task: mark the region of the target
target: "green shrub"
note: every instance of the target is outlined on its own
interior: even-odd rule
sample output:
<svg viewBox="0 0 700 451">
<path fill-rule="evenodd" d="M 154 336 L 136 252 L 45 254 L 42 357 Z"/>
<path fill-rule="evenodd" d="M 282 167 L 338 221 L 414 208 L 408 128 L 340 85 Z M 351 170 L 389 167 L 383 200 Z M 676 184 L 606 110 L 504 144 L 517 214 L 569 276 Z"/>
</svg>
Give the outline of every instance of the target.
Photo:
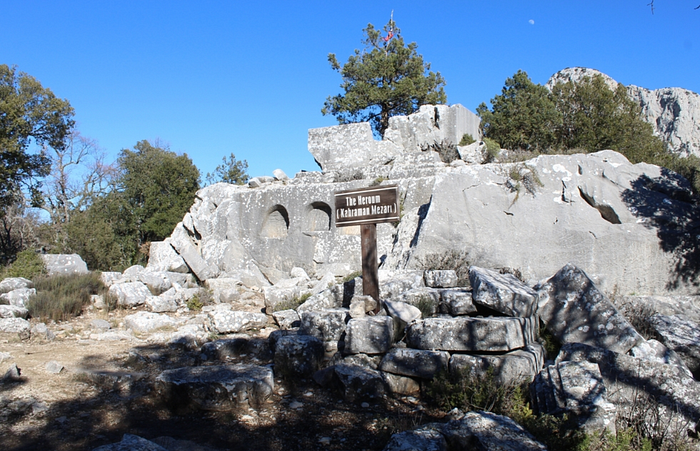
<svg viewBox="0 0 700 451">
<path fill-rule="evenodd" d="M 467 146 L 477 141 L 471 136 L 473 135 L 466 133 L 468 134 L 464 134 L 459 143 L 459 146 Z"/>
<path fill-rule="evenodd" d="M 90 295 L 105 293 L 105 288 L 98 273 L 90 273 L 86 274 L 76 274 L 64 276 L 44 277 L 36 279 L 34 283 L 37 293 L 28 300 L 27 307 L 32 317 L 45 318 L 55 320 L 65 320 L 80 315 L 84 306 L 90 303 Z"/>
<path fill-rule="evenodd" d="M 362 271 L 355 271 L 347 275 L 343 278 L 342 283 L 346 283 L 351 281 L 358 277 L 361 277 L 362 275 Z"/>
<path fill-rule="evenodd" d="M 4 269 L 3 277 L 21 277 L 32 280 L 47 273 L 45 265 L 40 255 L 32 250 L 24 250 L 26 251 L 19 252 L 15 261 Z"/>
<path fill-rule="evenodd" d="M 301 295 L 290 300 L 284 301 L 279 303 L 275 305 L 274 310 L 275 312 L 284 310 L 295 309 L 305 302 L 312 294 L 308 292 Z"/>
<path fill-rule="evenodd" d="M 187 305 L 188 309 L 193 311 L 197 311 L 201 310 L 204 306 L 212 304 L 213 299 L 213 295 L 211 291 L 206 289 L 200 289 L 196 294 L 187 301 Z"/>
<path fill-rule="evenodd" d="M 488 138 L 484 138 L 484 142 L 486 146 L 486 155 L 483 163 L 489 163 L 494 162 L 497 158 L 500 152 L 501 148 L 500 144 L 492 139 Z"/>
<path fill-rule="evenodd" d="M 426 144 L 420 146 L 422 151 L 434 151 L 438 153 L 442 162 L 448 164 L 460 158 L 456 145 L 445 139 L 440 142 L 435 141 L 433 144 Z"/>
</svg>

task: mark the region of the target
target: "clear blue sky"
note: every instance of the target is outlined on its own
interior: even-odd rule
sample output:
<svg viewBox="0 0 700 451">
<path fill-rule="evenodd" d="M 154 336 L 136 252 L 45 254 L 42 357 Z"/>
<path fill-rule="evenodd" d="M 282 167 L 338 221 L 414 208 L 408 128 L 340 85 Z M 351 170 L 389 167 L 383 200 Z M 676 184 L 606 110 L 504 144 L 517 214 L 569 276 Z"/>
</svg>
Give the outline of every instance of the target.
<svg viewBox="0 0 700 451">
<path fill-rule="evenodd" d="M 307 149 L 307 129 L 336 124 L 334 117 L 320 115 L 325 98 L 340 92 L 341 77 L 327 63 L 328 52 L 334 52 L 343 63 L 355 48 L 361 48 L 362 29 L 369 23 L 382 27 L 389 19 L 391 10 L 406 42 L 415 41 L 423 58 L 445 77 L 448 104 L 460 103 L 472 110 L 499 93 L 506 78 L 522 68 L 537 83 L 544 84 L 553 73 L 566 67 L 581 66 L 598 69 L 622 83 L 650 88 L 681 87 L 700 93 L 700 10 L 694 10 L 700 0 L 656 0 L 653 15 L 646 0 L 466 1 L 283 1 L 273 2 L 145 0 L 133 1 L 72 1 L 0 0 L 0 64 L 15 65 L 73 104 L 80 132 L 98 142 L 114 160 L 122 148 L 131 148 L 138 140 L 161 138 L 179 153 L 187 153 L 205 176 L 230 153 L 248 161 L 250 175 L 269 175 L 278 167 L 291 176 L 300 170 L 318 170 Z"/>
</svg>

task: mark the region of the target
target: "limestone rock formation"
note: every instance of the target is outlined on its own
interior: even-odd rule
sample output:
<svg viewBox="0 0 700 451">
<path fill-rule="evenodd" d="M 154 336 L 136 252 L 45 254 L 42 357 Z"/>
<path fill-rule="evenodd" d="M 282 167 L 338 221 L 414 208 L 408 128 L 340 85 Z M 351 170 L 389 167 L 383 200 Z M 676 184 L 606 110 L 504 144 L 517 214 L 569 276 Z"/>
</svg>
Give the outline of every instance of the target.
<svg viewBox="0 0 700 451">
<path fill-rule="evenodd" d="M 653 126 L 655 134 L 663 140 L 673 152 L 685 156 L 692 154 L 700 157 L 700 95 L 686 89 L 670 87 L 652 90 L 628 84 L 627 89 L 630 98 L 640 105 L 644 120 Z M 591 77 L 598 74 L 603 76 L 608 86 L 612 89 L 617 88 L 618 82 L 606 75 L 594 69 L 575 67 L 562 70 L 553 75 L 546 84 L 548 88 L 559 82 L 577 81 L 585 77 Z"/>
</svg>

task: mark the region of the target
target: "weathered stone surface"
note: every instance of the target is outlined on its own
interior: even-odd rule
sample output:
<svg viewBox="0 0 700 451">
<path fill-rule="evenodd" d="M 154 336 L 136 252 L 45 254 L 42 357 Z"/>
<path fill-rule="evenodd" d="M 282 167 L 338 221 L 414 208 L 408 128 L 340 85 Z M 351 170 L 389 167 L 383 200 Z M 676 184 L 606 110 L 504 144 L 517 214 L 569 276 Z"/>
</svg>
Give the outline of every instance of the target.
<svg viewBox="0 0 700 451">
<path fill-rule="evenodd" d="M 629 354 L 638 359 L 651 361 L 662 364 L 671 365 L 675 367 L 680 372 L 682 376 L 694 377 L 691 371 L 679 356 L 673 351 L 660 342 L 654 339 L 651 339 L 640 342 L 634 347 L 630 349 Z"/>
<path fill-rule="evenodd" d="M 123 273 L 118 272 L 103 271 L 100 275 L 101 280 L 106 287 L 110 287 L 117 283 L 123 283 L 128 281 L 124 278 Z"/>
<path fill-rule="evenodd" d="M 82 274 L 88 273 L 88 269 L 86 264 L 78 254 L 41 254 L 41 257 L 46 267 L 49 276 L 59 275 Z"/>
<path fill-rule="evenodd" d="M 174 298 L 167 296 L 163 297 L 159 296 L 151 296 L 146 299 L 146 304 L 150 311 L 157 313 L 169 312 L 173 312 L 177 311 L 178 305 Z"/>
<path fill-rule="evenodd" d="M 121 442 L 100 446 L 92 451 L 169 451 L 169 450 L 153 442 L 138 436 L 125 433 Z"/>
<path fill-rule="evenodd" d="M 24 307 L 31 296 L 36 295 L 36 290 L 33 288 L 18 288 L 6 293 L 0 294 L 0 302 L 3 302 L 13 306 Z"/>
<path fill-rule="evenodd" d="M 341 308 L 342 306 L 342 296 L 338 296 L 338 290 L 334 288 L 330 289 L 326 289 L 310 297 L 296 309 L 301 316 L 304 312 L 319 311 L 330 309 Z"/>
<path fill-rule="evenodd" d="M 289 329 L 300 327 L 301 323 L 300 316 L 295 310 L 291 309 L 279 311 L 273 313 L 272 315 L 279 327 L 284 330 Z"/>
<path fill-rule="evenodd" d="M 294 299 L 299 299 L 302 293 L 301 287 L 297 286 L 279 286 L 276 285 L 264 288 L 265 306 L 267 312 L 272 312 L 277 309 L 279 304 L 291 304 Z"/>
<path fill-rule="evenodd" d="M 307 335 L 288 335 L 280 338 L 274 343 L 274 358 L 276 371 L 280 374 L 286 374 L 300 376 L 309 376 L 318 370 L 323 357 L 324 349 L 323 342 L 319 339 L 315 337 Z"/>
<path fill-rule="evenodd" d="M 447 352 L 441 351 L 433 351 L 404 348 L 393 348 L 384 356 L 378 368 L 382 371 L 407 376 L 425 379 L 431 379 L 439 372 L 447 369 L 450 356 Z"/>
<path fill-rule="evenodd" d="M 94 319 L 90 321 L 90 326 L 95 329 L 100 330 L 107 330 L 111 329 L 111 325 L 108 321 L 101 319 Z"/>
<path fill-rule="evenodd" d="M 606 385 L 597 363 L 585 361 L 563 361 L 547 367 L 539 374 L 531 386 L 531 396 L 534 408 L 542 414 L 555 414 L 566 413 L 573 416 L 577 419 L 579 427 L 590 432 L 607 430 L 611 433 L 615 434 L 615 422 L 617 414 L 617 407 L 608 401 Z"/>
<path fill-rule="evenodd" d="M 262 328 L 266 326 L 268 321 L 268 316 L 262 313 L 257 313 L 231 310 L 231 306 L 227 304 L 221 304 L 216 306 L 212 310 L 208 312 L 211 321 L 211 325 L 214 330 L 221 334 L 238 333 L 247 330 L 258 328 Z"/>
<path fill-rule="evenodd" d="M 283 170 L 279 169 L 275 169 L 274 171 L 273 169 L 273 175 L 276 179 L 280 181 L 285 182 L 289 181 L 289 178 Z"/>
<path fill-rule="evenodd" d="M 524 382 L 530 383 L 543 367 L 545 359 L 545 351 L 539 343 L 532 343 L 525 348 L 509 352 L 505 354 L 487 354 L 481 355 L 459 354 L 453 354 L 448 362 L 450 371 L 457 374 L 470 373 L 478 377 L 484 377 L 491 371 L 494 381 L 501 385 L 520 384 Z"/>
<path fill-rule="evenodd" d="M 680 315 L 676 315 L 668 316 L 658 314 L 648 318 L 648 321 L 660 336 L 666 346 L 675 352 L 679 356 L 694 375 L 696 379 L 700 379 L 700 325 L 688 320 Z"/>
<path fill-rule="evenodd" d="M 53 374 L 59 374 L 64 368 L 64 366 L 58 362 L 54 360 L 52 360 L 45 363 L 45 369 L 48 373 Z"/>
<path fill-rule="evenodd" d="M 335 372 L 344 388 L 344 396 L 346 400 L 353 402 L 365 399 L 375 399 L 384 396 L 387 387 L 380 372 L 367 367 L 349 364 L 339 364 L 334 367 Z"/>
<path fill-rule="evenodd" d="M 440 291 L 440 302 L 439 309 L 441 313 L 446 313 L 455 316 L 469 315 L 477 312 L 477 309 L 473 302 L 472 293 L 471 291 L 463 289 L 445 289 Z"/>
<path fill-rule="evenodd" d="M 135 332 L 140 333 L 152 332 L 158 329 L 173 327 L 177 326 L 177 321 L 166 315 L 156 313 L 140 311 L 134 314 L 125 316 L 124 319 L 124 324 L 126 328 L 131 329 Z"/>
<path fill-rule="evenodd" d="M 450 449 L 475 449 L 509 451 L 546 451 L 546 447 L 535 439 L 529 432 L 510 418 L 488 412 L 473 412 L 468 412 L 459 420 L 451 421 L 439 427 L 445 437 Z"/>
<path fill-rule="evenodd" d="M 13 305 L 0 305 L 0 318 L 27 318 L 28 314 L 28 310 L 24 307 Z"/>
<path fill-rule="evenodd" d="M 117 304 L 121 306 L 130 307 L 141 305 L 145 303 L 148 298 L 153 296 L 146 285 L 141 282 L 130 282 L 126 283 L 121 283 L 110 286 L 108 293 L 117 299 Z"/>
<path fill-rule="evenodd" d="M 156 378 L 155 383 L 156 390 L 165 401 L 173 407 L 193 407 L 204 410 L 223 411 L 231 410 L 242 407 L 260 407 L 271 394 L 274 388 L 273 372 L 270 368 L 261 366 L 245 364 L 187 367 L 164 371 Z"/>
<path fill-rule="evenodd" d="M 501 274 L 492 270 L 472 266 L 469 270 L 469 276 L 473 299 L 474 303 L 485 306 L 498 312 L 510 316 L 529 317 L 536 314 L 538 297 L 537 292 L 527 286 L 511 274 Z"/>
<path fill-rule="evenodd" d="M 375 164 L 383 165 L 399 156 L 400 148 L 391 142 L 374 140 L 370 124 L 365 122 L 312 129 L 308 130 L 308 149 L 323 171 L 327 171 L 343 169 L 365 167 Z"/>
<path fill-rule="evenodd" d="M 203 356 L 203 360 L 221 360 L 248 355 L 253 355 L 258 357 L 262 357 L 270 355 L 271 351 L 269 344 L 265 339 L 254 337 L 243 333 L 239 334 L 230 335 L 226 338 L 216 340 L 206 343 L 201 346 L 201 352 Z"/>
<path fill-rule="evenodd" d="M 387 300 L 382 303 L 388 314 L 392 317 L 399 320 L 405 324 L 409 324 L 416 320 L 420 319 L 422 317 L 422 313 L 418 308 L 404 302 Z"/>
<path fill-rule="evenodd" d="M 413 289 L 424 287 L 423 271 L 417 270 L 378 270 L 380 286 L 380 299 L 392 299 L 403 295 Z"/>
<path fill-rule="evenodd" d="M 660 419 L 671 427 L 681 431 L 694 429 L 700 418 L 700 382 L 684 375 L 671 365 L 660 364 L 646 360 L 639 360 L 633 357 L 579 343 L 571 343 L 563 346 L 557 359 L 557 363 L 567 361 L 587 361 L 597 364 L 607 389 L 608 400 L 616 406 L 618 412 L 642 415 L 642 413 L 634 410 L 636 403 L 643 402 L 649 398 L 659 403 L 660 408 L 643 414 L 644 415 L 660 415 Z M 659 419 L 643 418 L 651 424 Z"/>
<path fill-rule="evenodd" d="M 433 316 L 439 311 L 440 305 L 440 291 L 434 288 L 424 287 L 410 289 L 392 299 L 400 301 L 418 308 L 421 312 L 425 312 L 427 316 Z"/>
<path fill-rule="evenodd" d="M 166 272 L 162 271 L 143 271 L 138 276 L 137 280 L 140 281 L 146 285 L 154 295 L 158 295 L 166 291 L 172 287 L 172 282 Z"/>
<path fill-rule="evenodd" d="M 204 260 L 190 239 L 188 233 L 181 222 L 176 227 L 171 236 L 171 245 L 175 249 L 198 279 L 203 281 L 218 276 L 218 269 L 210 265 Z"/>
<path fill-rule="evenodd" d="M 456 318 L 429 318 L 417 321 L 407 327 L 406 341 L 409 347 L 420 349 L 432 349 L 450 351 L 465 351 L 480 352 L 509 351 L 522 348 L 535 341 L 537 336 L 537 321 L 532 318 L 519 318 L 493 317 L 483 318 L 460 317 Z"/>
<path fill-rule="evenodd" d="M 31 336 L 48 340 L 52 340 L 56 338 L 55 334 L 47 327 L 45 323 L 37 323 L 33 325 L 30 331 L 31 332 Z"/>
<path fill-rule="evenodd" d="M 325 342 L 338 342 L 346 329 L 346 323 L 350 318 L 348 309 L 328 309 L 320 311 L 308 311 L 300 314 L 301 324 L 300 329 L 300 333 L 313 336 Z"/>
<path fill-rule="evenodd" d="M 624 353 L 644 339 L 639 334 L 608 300 L 581 269 L 570 264 L 565 266 L 542 286 L 538 290 L 540 300 L 539 314 L 549 331 L 562 343 L 582 343 L 604 348 L 617 352 Z"/>
<path fill-rule="evenodd" d="M 169 238 L 164 241 L 156 242 L 151 242 L 149 253 L 149 260 L 146 268 L 149 270 L 158 271 L 165 271 L 179 273 L 185 273 L 189 271 L 186 263 L 182 258 L 175 250 L 171 244 Z"/>
<path fill-rule="evenodd" d="M 453 144 L 459 143 L 464 134 L 470 134 L 473 138 L 478 140 L 480 136 L 479 126 L 480 118 L 460 104 L 450 106 L 444 105 L 424 105 L 420 107 L 419 111 L 408 116 L 395 116 L 390 118 L 389 125 L 384 134 L 384 139 L 396 144 L 406 152 L 420 152 L 422 146 L 429 145 L 446 141 Z"/>
<path fill-rule="evenodd" d="M 385 447 L 383 451 L 411 451 L 415 450 L 426 451 L 448 451 L 447 443 L 443 434 L 439 431 L 430 427 L 424 427 L 419 429 L 393 434 L 390 440 Z"/>
<path fill-rule="evenodd" d="M 404 396 L 414 396 L 420 394 L 420 384 L 416 379 L 386 372 L 382 372 L 382 376 L 386 385 L 391 393 Z"/>
<path fill-rule="evenodd" d="M 30 329 L 30 323 L 26 319 L 14 317 L 15 318 L 0 318 L 0 332 L 9 333 L 19 333 L 31 330 Z"/>
<path fill-rule="evenodd" d="M 21 288 L 33 288 L 33 282 L 28 279 L 20 277 L 10 277 L 3 279 L 0 283 L 0 294 L 5 293 Z"/>
<path fill-rule="evenodd" d="M 451 288 L 456 287 L 459 281 L 455 270 L 425 270 L 424 276 L 425 286 L 433 288 Z"/>
<path fill-rule="evenodd" d="M 391 347 L 395 340 L 395 325 L 393 320 L 387 316 L 377 316 L 356 319 L 352 319 L 347 323 L 344 352 L 351 354 L 363 353 L 368 354 L 377 354 L 387 352 Z"/>
</svg>

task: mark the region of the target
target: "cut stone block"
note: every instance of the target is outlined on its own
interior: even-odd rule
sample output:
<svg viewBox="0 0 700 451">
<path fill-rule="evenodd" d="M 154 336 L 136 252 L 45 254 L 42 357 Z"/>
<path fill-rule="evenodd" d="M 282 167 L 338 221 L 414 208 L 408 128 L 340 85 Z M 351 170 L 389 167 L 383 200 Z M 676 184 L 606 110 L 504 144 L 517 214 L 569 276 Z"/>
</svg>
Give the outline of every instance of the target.
<svg viewBox="0 0 700 451">
<path fill-rule="evenodd" d="M 395 340 L 395 324 L 391 317 L 385 316 L 375 316 L 355 319 L 351 319 L 348 323 L 346 328 L 345 347 L 345 352 L 349 354 L 365 353 L 366 354 L 378 354 L 387 352 L 391 347 Z"/>
<path fill-rule="evenodd" d="M 534 343 L 537 337 L 537 322 L 535 318 L 517 318 L 499 317 L 477 318 L 468 317 L 444 318 L 440 317 L 420 320 L 408 326 L 406 340 L 409 347 L 419 349 L 477 352 L 506 352 L 525 347 L 529 344 Z"/>
<path fill-rule="evenodd" d="M 469 271 L 469 275 L 474 303 L 487 307 L 505 315 L 521 317 L 531 317 L 537 312 L 538 293 L 525 285 L 511 274 L 501 274 L 495 271 L 472 266 Z"/>
<path fill-rule="evenodd" d="M 449 366 L 451 373 L 460 374 L 470 372 L 478 377 L 484 377 L 491 371 L 495 382 L 502 385 L 530 383 L 543 367 L 545 359 L 545 351 L 541 345 L 536 343 L 528 345 L 525 349 L 521 349 L 502 354 L 475 355 L 465 354 L 455 354 L 450 358 Z"/>
<path fill-rule="evenodd" d="M 281 375 L 302 376 L 309 376 L 318 370 L 323 357 L 324 351 L 323 341 L 315 337 L 307 335 L 288 335 L 280 338 L 276 341 L 274 347 L 275 353 L 274 358 L 276 371 Z"/>
<path fill-rule="evenodd" d="M 313 336 L 325 342 L 337 342 L 342 336 L 346 329 L 346 321 L 350 318 L 348 309 L 327 309 L 329 310 L 303 312 L 300 316 L 301 320 L 300 333 Z"/>
<path fill-rule="evenodd" d="M 394 348 L 387 353 L 382 360 L 379 369 L 386 372 L 400 375 L 420 378 L 425 379 L 432 379 L 435 375 L 441 371 L 447 370 L 450 357 L 449 353 L 442 351 L 433 351 L 404 348 Z"/>
</svg>

